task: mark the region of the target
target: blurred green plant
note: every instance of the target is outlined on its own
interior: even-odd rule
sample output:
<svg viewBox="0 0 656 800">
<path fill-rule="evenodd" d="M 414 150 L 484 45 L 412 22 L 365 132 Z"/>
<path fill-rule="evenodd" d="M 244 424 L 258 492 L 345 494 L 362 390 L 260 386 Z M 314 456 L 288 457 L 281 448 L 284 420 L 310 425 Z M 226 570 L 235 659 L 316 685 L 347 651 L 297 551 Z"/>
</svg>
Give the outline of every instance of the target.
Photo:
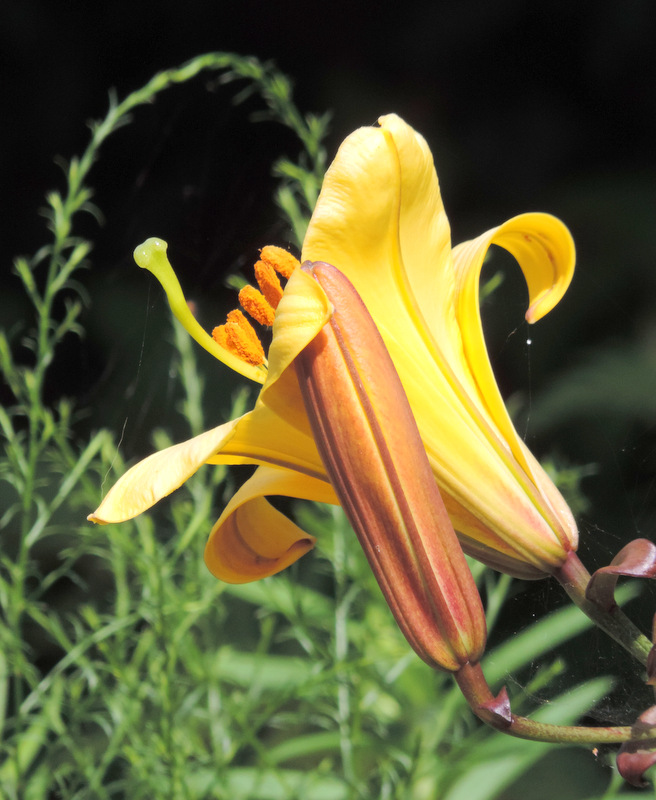
<svg viewBox="0 0 656 800">
<path fill-rule="evenodd" d="M 229 477 L 221 467 L 201 471 L 174 496 L 166 509 L 121 525 L 99 528 L 80 522 L 98 500 L 98 489 L 125 470 L 112 432 L 103 429 L 82 443 L 75 429 L 80 410 L 67 398 L 48 406 L 43 388 L 56 349 L 67 335 L 80 334 L 79 314 L 88 299 L 77 275 L 88 262 L 91 244 L 74 233 L 79 212 L 101 215 L 92 202 L 87 177 L 105 139 L 128 120 L 130 112 L 173 84 L 186 82 L 205 70 L 220 71 L 222 81 L 246 81 L 238 99 L 255 92 L 264 100 L 264 115 L 293 129 L 304 147 L 297 162 L 280 159 L 273 168 L 280 181 L 275 199 L 300 245 L 325 167 L 326 116 L 302 116 L 294 105 L 289 81 L 271 64 L 222 53 L 202 56 L 179 68 L 163 72 L 121 102 L 112 97 L 106 118 L 92 126 L 89 147 L 65 167 L 66 190 L 49 194 L 46 215 L 52 239 L 31 258 L 17 258 L 15 268 L 33 308 L 32 327 L 0 334 L 0 365 L 10 400 L 0 413 L 7 448 L 0 461 L 0 495 L 3 501 L 0 573 L 0 796 L 9 800 L 108 798 L 264 800 L 375 798 L 471 800 L 531 797 L 529 772 L 556 748 L 501 736 L 477 723 L 448 675 L 434 674 L 410 651 L 399 633 L 340 509 L 298 504 L 297 516 L 319 536 L 318 556 L 257 585 L 230 586 L 216 582 L 204 568 L 202 553 L 210 516 L 230 492 Z M 512 703 L 521 711 L 523 697 L 538 691 L 551 699 L 536 715 L 547 722 L 572 723 L 608 694 L 614 679 L 605 676 L 561 689 L 566 666 L 554 651 L 592 626 L 574 607 L 555 612 L 489 652 L 485 668 L 491 682 L 501 682 L 509 671 L 526 676 Z M 547 797 L 624 797 L 620 780 L 599 770 L 582 749 L 559 748 L 570 768 L 552 773 Z M 207 428 L 202 407 L 203 382 L 189 338 L 174 324 L 175 369 L 184 391 L 178 411 L 193 435 Z M 491 632 L 513 587 L 510 579 L 471 565 L 485 595 Z M 243 412 L 248 399 L 238 390 L 228 418 Z M 170 443 L 166 430 L 154 434 L 158 449 Z"/>
</svg>

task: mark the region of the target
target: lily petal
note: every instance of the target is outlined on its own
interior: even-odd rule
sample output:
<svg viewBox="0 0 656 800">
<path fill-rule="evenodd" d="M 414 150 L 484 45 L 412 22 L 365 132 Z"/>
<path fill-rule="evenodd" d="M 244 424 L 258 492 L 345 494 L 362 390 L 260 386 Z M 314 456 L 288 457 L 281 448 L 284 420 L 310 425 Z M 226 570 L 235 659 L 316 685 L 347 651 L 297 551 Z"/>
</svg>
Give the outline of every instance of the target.
<svg viewBox="0 0 656 800">
<path fill-rule="evenodd" d="M 563 222 L 550 215 L 539 212 L 520 215 L 472 240 L 456 246 L 453 251 L 457 303 L 456 316 L 462 334 L 465 358 L 477 385 L 479 402 L 487 411 L 511 449 L 515 457 L 530 475 L 532 469 L 525 456 L 525 449 L 511 421 L 495 380 L 485 344 L 479 309 L 479 287 L 481 270 L 490 245 L 499 245 L 511 253 L 516 259 L 525 277 L 529 291 L 530 305 L 525 317 L 532 324 L 550 311 L 563 296 L 571 281 L 574 272 L 575 250 L 571 235 Z"/>
<path fill-rule="evenodd" d="M 454 310 L 455 287 L 452 268 L 450 232 L 431 153 L 424 139 L 395 115 L 380 117 L 381 128 L 369 127 L 358 129 L 344 141 L 328 171 L 303 244 L 303 260 L 324 261 L 333 264 L 347 276 L 366 303 L 389 348 L 391 340 L 404 347 L 411 359 L 419 346 L 418 361 L 423 355 L 422 350 L 435 350 L 434 340 L 439 341 L 441 350 L 433 355 L 443 361 L 447 371 L 461 359 L 461 343 Z"/>
<path fill-rule="evenodd" d="M 132 518 L 146 510 L 178 488 L 202 466 L 233 434 L 240 421 L 236 419 L 201 434 L 187 441 L 177 444 L 155 453 L 135 465 L 123 475 L 106 496 L 96 511 L 88 516 L 88 520 L 101 524 L 121 522 Z"/>
<path fill-rule="evenodd" d="M 456 316 L 463 340 L 464 355 L 470 372 L 476 383 L 478 406 L 486 411 L 515 458 L 537 488 L 550 513 L 552 528 L 562 543 L 577 547 L 576 524 L 564 499 L 517 433 L 498 389 L 485 344 L 479 308 L 479 285 L 482 266 L 491 244 L 501 246 L 515 257 L 525 277 L 529 293 L 529 308 L 526 313 L 526 320 L 533 324 L 551 310 L 563 296 L 573 277 L 575 258 L 574 242 L 567 227 L 555 217 L 542 213 L 530 213 L 520 215 L 468 242 L 464 242 L 453 249 L 454 270 L 456 282 Z"/>
<path fill-rule="evenodd" d="M 315 538 L 309 535 L 266 501 L 265 496 L 286 496 L 335 504 L 339 503 L 329 482 L 303 476 L 292 470 L 261 466 L 233 497 L 212 530 L 205 551 L 205 562 L 212 573 L 218 578 L 230 583 L 248 582 L 275 574 L 290 565 L 314 546 Z"/>
</svg>

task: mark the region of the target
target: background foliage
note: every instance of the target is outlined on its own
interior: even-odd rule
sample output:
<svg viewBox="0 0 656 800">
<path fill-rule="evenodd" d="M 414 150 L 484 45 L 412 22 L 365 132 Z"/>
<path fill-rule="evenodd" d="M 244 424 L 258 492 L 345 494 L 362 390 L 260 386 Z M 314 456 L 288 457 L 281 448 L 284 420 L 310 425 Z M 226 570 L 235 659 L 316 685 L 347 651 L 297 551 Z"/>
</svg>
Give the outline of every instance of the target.
<svg viewBox="0 0 656 800">
<path fill-rule="evenodd" d="M 222 65 L 252 78 L 229 87 L 212 76 L 170 89 L 105 142 L 91 178 L 93 209 L 83 160 L 71 162 L 61 197 L 50 194 L 49 237 L 35 223 L 8 226 L 2 242 L 14 252 L 36 252 L 2 288 L 3 431 L 9 443 L 0 486 L 3 612 L 0 705 L 4 718 L 0 792 L 10 797 L 442 798 L 609 797 L 626 792 L 608 770 L 606 755 L 523 743 L 490 734 L 474 723 L 448 679 L 432 674 L 407 651 L 339 514 L 307 506 L 296 509 L 304 524 L 320 533 L 320 553 L 282 576 L 253 587 L 222 587 L 205 574 L 201 553 L 208 527 L 242 473 L 208 469 L 154 515 L 123 526 L 98 529 L 81 522 L 124 464 L 156 446 L 227 418 L 250 400 L 170 326 L 165 305 L 128 259 L 134 244 L 151 234 L 167 235 L 186 290 L 198 296 L 200 317 L 210 328 L 234 302 L 223 284 L 228 272 L 245 274 L 262 244 L 295 242 L 294 222 L 308 209 L 321 163 L 320 125 L 309 135 L 316 149 L 302 148 L 295 134 L 306 124 L 300 115 L 291 128 L 252 118 L 277 96 L 256 61 L 240 59 Z M 394 107 L 427 136 L 435 152 L 456 242 L 530 207 L 557 212 L 572 228 L 579 247 L 579 272 L 562 308 L 529 333 L 521 321 L 524 296 L 516 275 L 497 259 L 505 281 L 484 307 L 498 374 L 530 442 L 572 486 L 582 515 L 583 559 L 593 568 L 636 534 L 651 535 L 654 512 L 653 375 L 653 152 L 647 153 L 643 113 L 653 99 L 639 44 L 648 31 L 639 10 L 620 28 L 609 3 L 586 11 L 519 12 L 512 3 L 499 4 L 494 20 L 443 15 L 416 3 L 414 31 L 439 20 L 438 49 L 425 31 L 412 40 L 414 59 L 386 50 L 388 61 L 405 64 L 392 81 L 377 55 L 366 67 L 343 65 L 317 79 L 317 58 L 307 58 L 298 74 L 303 107 L 336 108 L 327 152 L 351 129 Z M 644 699 L 617 653 L 572 610 L 559 610 L 560 592 L 547 584 L 521 586 L 480 573 L 493 623 L 487 672 L 515 692 L 518 709 L 539 707 L 545 719 L 571 720 L 596 704 L 595 719 L 630 719 Z M 3 163 L 9 189 L 20 165 L 24 179 L 2 221 L 32 218 L 40 193 L 61 180 L 48 164 L 54 152 L 83 153 L 88 137 L 79 120 L 104 114 L 104 92 L 121 74 L 84 74 L 65 97 L 51 84 L 85 47 L 64 48 L 63 22 L 35 2 L 14 45 L 38 35 L 44 21 L 61 33 L 51 72 L 29 86 L 35 97 L 17 116 Z M 177 13 L 165 7 L 150 29 L 149 49 L 138 21 L 121 33 L 123 55 L 132 66 L 129 89 L 175 60 L 162 50 Z M 37 144 L 28 113 L 36 107 L 49 116 L 47 153 L 25 170 L 24 147 Z M 496 107 L 494 101 L 530 62 L 534 92 Z M 466 32 L 469 44 L 460 79 L 467 103 L 456 102 L 458 81 L 444 77 Z M 563 24 L 585 67 L 577 70 L 574 57 L 551 60 Z M 490 95 L 473 77 L 506 68 L 506 80 Z M 645 624 L 654 605 L 651 595 L 631 609 Z M 105 212 L 106 225 L 74 212 L 83 207 Z M 539 29 L 543 35 L 529 54 L 518 42 Z M 229 100 L 246 87 L 257 90 L 234 109 Z M 335 98 L 341 68 L 352 85 Z M 104 19 L 99 48 L 118 22 Z M 96 242 L 92 269 L 84 271 L 90 239 Z M 418 89 L 434 65 L 441 79 Z M 291 158 L 271 176 L 271 165 L 285 152 Z M 553 65 L 548 81 L 535 78 L 546 63 Z M 407 52 L 411 26 L 398 28 Z M 594 57 L 612 31 L 613 47 Z M 271 198 L 281 186 L 283 214 Z M 82 100 L 96 86 L 94 107 Z M 607 95 L 594 95 L 602 77 Z M 557 612 L 535 625 L 547 608 Z"/>
</svg>

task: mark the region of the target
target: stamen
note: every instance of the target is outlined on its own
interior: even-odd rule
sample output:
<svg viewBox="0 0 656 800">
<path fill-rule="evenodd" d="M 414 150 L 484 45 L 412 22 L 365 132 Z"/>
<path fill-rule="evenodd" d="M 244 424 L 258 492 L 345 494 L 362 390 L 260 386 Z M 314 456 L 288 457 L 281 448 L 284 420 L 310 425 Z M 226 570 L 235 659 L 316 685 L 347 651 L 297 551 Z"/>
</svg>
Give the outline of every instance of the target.
<svg viewBox="0 0 656 800">
<path fill-rule="evenodd" d="M 255 331 L 242 312 L 237 309 L 228 313 L 225 329 L 228 348 L 244 361 L 255 366 L 264 364 L 266 359 L 263 347 Z"/>
<path fill-rule="evenodd" d="M 217 326 L 212 330 L 212 337 L 215 342 L 222 347 L 228 349 L 228 339 L 227 334 L 225 329 L 226 327 L 224 323 L 223 325 Z"/>
<path fill-rule="evenodd" d="M 265 326 L 272 326 L 274 321 L 275 314 L 274 309 L 266 297 L 266 296 L 250 285 L 246 285 L 240 291 L 238 296 L 239 302 L 243 309 L 258 323 Z"/>
<path fill-rule="evenodd" d="M 274 269 L 270 263 L 260 260 L 255 263 L 254 268 L 255 276 L 262 293 L 271 307 L 275 310 L 279 303 L 283 293 L 282 287 Z"/>
<path fill-rule="evenodd" d="M 282 248 L 274 246 L 265 246 L 261 251 L 261 260 L 270 265 L 277 272 L 287 279 L 288 279 L 296 268 L 300 266 L 300 262 L 290 253 Z"/>
<path fill-rule="evenodd" d="M 261 251 L 261 260 L 254 265 L 255 275 L 261 292 L 249 285 L 244 286 L 239 293 L 239 302 L 242 307 L 255 321 L 264 326 L 272 327 L 275 317 L 275 311 L 282 297 L 283 290 L 276 272 L 287 280 L 300 263 L 292 254 L 282 248 L 274 246 L 266 246 Z M 230 351 L 233 355 L 253 366 L 267 365 L 264 349 L 255 331 L 241 311 L 235 310 L 229 313 L 225 325 L 217 326 L 212 333 L 212 337 L 216 343 Z"/>
</svg>

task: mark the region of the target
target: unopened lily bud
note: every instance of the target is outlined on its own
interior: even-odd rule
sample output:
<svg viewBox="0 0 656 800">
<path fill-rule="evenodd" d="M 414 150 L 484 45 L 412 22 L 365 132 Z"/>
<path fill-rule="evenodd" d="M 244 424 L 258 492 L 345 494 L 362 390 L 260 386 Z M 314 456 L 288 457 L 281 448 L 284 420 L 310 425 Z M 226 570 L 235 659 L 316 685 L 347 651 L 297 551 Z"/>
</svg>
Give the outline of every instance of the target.
<svg viewBox="0 0 656 800">
<path fill-rule="evenodd" d="M 303 398 L 326 472 L 367 556 L 372 569 L 401 630 L 419 656 L 430 665 L 454 672 L 479 660 L 485 647 L 486 629 L 481 600 L 439 492 L 401 382 L 373 320 L 353 286 L 334 266 L 319 262 L 302 266 L 321 286 L 335 310 L 328 323 L 297 357 L 295 364 Z"/>
</svg>

